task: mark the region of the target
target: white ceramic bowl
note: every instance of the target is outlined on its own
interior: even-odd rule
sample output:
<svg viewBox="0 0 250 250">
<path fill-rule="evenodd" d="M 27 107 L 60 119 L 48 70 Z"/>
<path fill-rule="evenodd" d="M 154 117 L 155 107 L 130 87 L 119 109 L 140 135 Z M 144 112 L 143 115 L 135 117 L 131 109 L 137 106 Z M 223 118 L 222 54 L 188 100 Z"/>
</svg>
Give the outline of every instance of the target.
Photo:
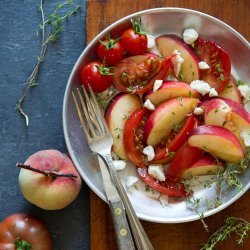
<svg viewBox="0 0 250 250">
<path fill-rule="evenodd" d="M 100 198 L 106 201 L 102 180 L 97 161 L 89 149 L 85 138 L 81 128 L 71 95 L 71 91 L 80 86 L 79 77 L 79 72 L 82 66 L 88 62 L 96 59 L 96 50 L 100 39 L 104 37 L 109 30 L 113 36 L 117 36 L 128 27 L 131 18 L 141 17 L 144 30 L 153 35 L 170 34 L 176 34 L 180 36 L 185 28 L 193 28 L 197 30 L 199 35 L 215 41 L 230 53 L 232 65 L 232 73 L 236 79 L 240 79 L 246 81 L 250 79 L 250 46 L 247 40 L 242 37 L 239 33 L 229 26 L 221 21 L 213 17 L 200 12 L 187 9 L 175 8 L 157 8 L 143 11 L 127 16 L 112 24 L 95 37 L 82 53 L 76 63 L 69 78 L 64 98 L 63 111 L 63 120 L 64 134 L 68 150 L 75 165 L 86 183 Z M 141 181 L 138 191 L 134 190 L 128 194 L 137 214 L 141 219 L 154 222 L 167 223 L 177 223 L 191 221 L 198 219 L 200 217 L 191 210 L 187 208 L 185 201 L 176 201 L 172 198 L 169 206 L 162 207 L 159 202 L 156 195 L 149 192 L 145 192 L 145 186 Z M 222 196 L 223 204 L 217 208 L 210 210 L 207 207 L 207 199 L 214 200 L 217 196 L 215 187 L 205 190 L 200 187 L 195 187 L 195 197 L 203 197 L 200 203 L 200 212 L 203 212 L 205 217 L 218 212 L 231 204 L 247 191 L 250 186 L 250 168 L 240 177 L 243 184 L 243 190 L 241 191 L 224 187 Z M 135 167 L 127 167 L 121 174 L 122 181 L 128 175 L 135 174 Z"/>
</svg>

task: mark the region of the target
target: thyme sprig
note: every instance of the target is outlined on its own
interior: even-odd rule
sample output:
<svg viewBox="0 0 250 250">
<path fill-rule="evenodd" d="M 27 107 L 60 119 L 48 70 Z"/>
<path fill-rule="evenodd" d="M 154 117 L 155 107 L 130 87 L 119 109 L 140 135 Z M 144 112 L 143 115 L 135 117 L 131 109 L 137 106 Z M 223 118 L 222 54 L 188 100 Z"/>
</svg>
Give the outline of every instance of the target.
<svg viewBox="0 0 250 250">
<path fill-rule="evenodd" d="M 41 36 L 41 46 L 40 53 L 38 57 L 37 62 L 32 71 L 30 75 L 24 84 L 21 97 L 18 101 L 17 108 L 19 112 L 25 119 L 26 126 L 30 125 L 29 124 L 29 118 L 25 111 L 24 112 L 23 106 L 26 97 L 31 88 L 37 86 L 38 84 L 36 80 L 41 65 L 44 61 L 48 46 L 50 42 L 55 42 L 58 40 L 59 36 L 63 29 L 63 22 L 68 18 L 74 14 L 76 14 L 80 6 L 79 4 L 75 5 L 75 0 L 67 0 L 65 3 L 57 4 L 52 14 L 45 20 L 44 7 L 44 0 L 40 0 L 38 7 L 39 11 L 41 15 L 41 23 L 39 29 Z M 69 11 L 65 14 L 58 13 L 60 9 L 69 5 L 73 5 L 73 9 Z M 39 36 L 38 32 L 37 33 Z"/>
<path fill-rule="evenodd" d="M 242 244 L 244 240 L 247 236 L 250 229 L 250 223 L 243 219 L 234 217 L 228 217 L 226 220 L 224 225 L 220 228 L 213 234 L 211 236 L 208 241 L 201 249 L 202 250 L 213 250 L 216 244 L 227 239 L 231 236 L 232 233 L 236 233 L 239 237 L 237 241 L 238 244 Z"/>
</svg>

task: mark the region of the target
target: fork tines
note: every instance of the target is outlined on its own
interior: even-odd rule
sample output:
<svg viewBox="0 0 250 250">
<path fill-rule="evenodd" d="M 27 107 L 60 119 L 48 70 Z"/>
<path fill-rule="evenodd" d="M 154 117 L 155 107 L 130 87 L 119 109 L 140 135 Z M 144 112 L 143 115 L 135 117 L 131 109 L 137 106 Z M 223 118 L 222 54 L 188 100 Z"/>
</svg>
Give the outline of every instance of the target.
<svg viewBox="0 0 250 250">
<path fill-rule="evenodd" d="M 102 112 L 99 106 L 94 93 L 90 85 L 88 85 L 90 94 L 90 97 L 84 87 L 83 85 L 82 87 L 82 91 L 78 88 L 76 89 L 78 98 L 80 101 L 81 105 L 80 105 L 74 92 L 72 90 L 72 95 L 78 114 L 83 130 L 86 136 L 88 141 L 91 141 L 94 137 L 98 137 L 104 133 L 108 133 L 109 130 Z M 82 112 L 81 110 L 82 107 Z"/>
</svg>

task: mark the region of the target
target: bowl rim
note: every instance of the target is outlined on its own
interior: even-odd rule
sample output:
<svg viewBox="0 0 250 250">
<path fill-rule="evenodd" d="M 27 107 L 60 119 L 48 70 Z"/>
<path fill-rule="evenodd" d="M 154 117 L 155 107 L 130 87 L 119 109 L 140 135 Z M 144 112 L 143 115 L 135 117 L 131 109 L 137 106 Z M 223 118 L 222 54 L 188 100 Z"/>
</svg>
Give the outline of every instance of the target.
<svg viewBox="0 0 250 250">
<path fill-rule="evenodd" d="M 67 129 L 67 118 L 66 120 L 67 113 L 66 113 L 68 101 L 69 94 L 74 76 L 74 75 L 81 60 L 84 56 L 98 40 L 100 40 L 107 32 L 125 21 L 140 15 L 145 14 L 161 12 L 173 12 L 193 14 L 204 17 L 209 18 L 223 26 L 226 29 L 232 32 L 250 49 L 250 44 L 245 37 L 233 28 L 226 23 L 215 17 L 202 12 L 191 9 L 184 8 L 170 7 L 163 7 L 157 8 L 147 9 L 125 16 L 109 25 L 90 41 L 80 55 L 76 61 L 68 79 L 63 100 L 62 120 L 63 124 L 63 130 L 66 146 L 71 157 L 76 167 L 81 174 L 82 177 L 90 189 L 104 201 L 107 203 L 108 202 L 105 195 L 94 185 L 91 180 L 81 169 L 78 165 L 78 161 L 72 152 L 73 152 L 70 141 Z M 196 214 L 187 217 L 173 218 L 167 218 L 165 219 L 157 217 L 157 218 L 136 212 L 139 218 L 146 221 L 160 223 L 180 223 L 194 221 L 200 219 L 200 215 Z M 204 217 L 207 217 L 219 212 L 227 207 L 233 203 L 241 197 L 250 187 L 250 180 L 247 185 L 231 199 L 218 207 L 204 212 Z"/>
</svg>

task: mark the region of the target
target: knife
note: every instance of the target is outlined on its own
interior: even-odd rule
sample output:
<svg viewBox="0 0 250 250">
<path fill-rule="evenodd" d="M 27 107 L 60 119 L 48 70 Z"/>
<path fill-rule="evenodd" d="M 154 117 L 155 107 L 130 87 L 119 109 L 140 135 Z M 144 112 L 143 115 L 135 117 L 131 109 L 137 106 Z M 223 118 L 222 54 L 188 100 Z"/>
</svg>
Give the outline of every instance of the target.
<svg viewBox="0 0 250 250">
<path fill-rule="evenodd" d="M 121 199 L 116 189 L 111 180 L 109 172 L 106 166 L 101 157 L 98 156 L 98 159 L 101 172 L 104 186 L 104 188 L 109 205 L 110 210 L 115 230 L 117 242 L 118 246 L 120 250 L 131 250 L 135 249 L 134 243 L 133 240 L 127 219 L 124 207 Z"/>
</svg>

